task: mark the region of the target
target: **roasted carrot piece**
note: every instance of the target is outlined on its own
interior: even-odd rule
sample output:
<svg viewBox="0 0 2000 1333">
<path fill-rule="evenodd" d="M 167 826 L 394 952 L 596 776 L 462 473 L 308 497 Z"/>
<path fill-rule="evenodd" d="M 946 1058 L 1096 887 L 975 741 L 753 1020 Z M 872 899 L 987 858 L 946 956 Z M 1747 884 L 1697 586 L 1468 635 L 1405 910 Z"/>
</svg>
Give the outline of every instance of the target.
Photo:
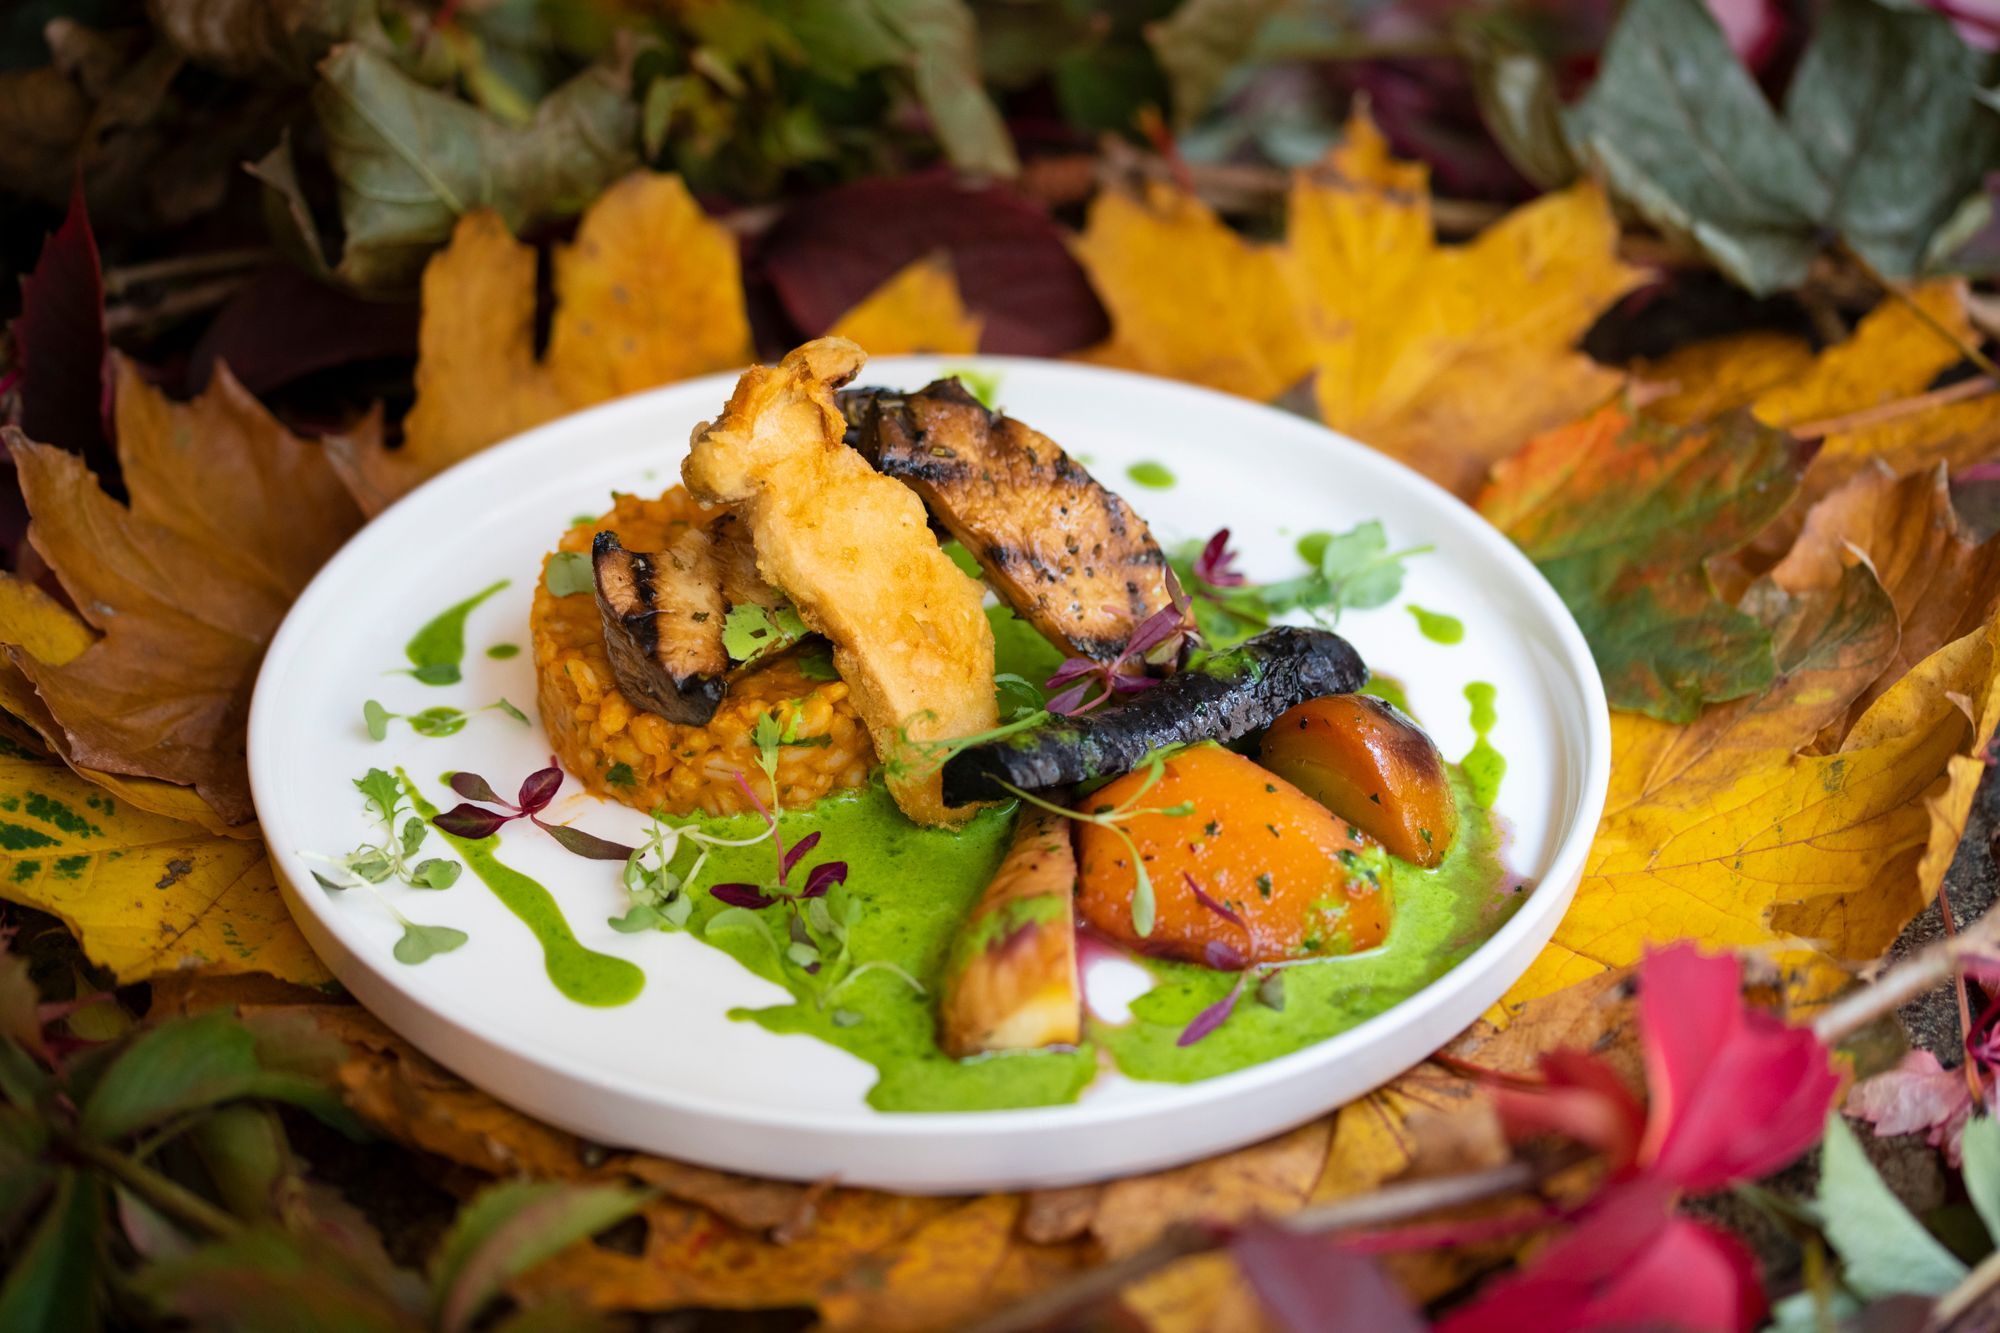
<svg viewBox="0 0 2000 1333">
<path fill-rule="evenodd" d="M 1391 854 L 1421 866 L 1439 865 L 1456 835 L 1458 816 L 1444 761 L 1431 739 L 1416 723 L 1389 705 L 1368 695 L 1332 695 L 1304 702 L 1281 715 L 1266 732 L 1260 747 L 1261 763 L 1382 843 Z"/>
</svg>

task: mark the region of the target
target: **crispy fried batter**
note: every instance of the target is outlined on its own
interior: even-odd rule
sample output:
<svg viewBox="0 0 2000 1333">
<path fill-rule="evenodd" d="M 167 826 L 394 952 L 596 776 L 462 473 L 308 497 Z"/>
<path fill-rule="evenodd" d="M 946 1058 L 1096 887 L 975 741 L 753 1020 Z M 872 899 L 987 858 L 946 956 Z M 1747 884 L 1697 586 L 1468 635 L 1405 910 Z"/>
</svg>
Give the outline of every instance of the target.
<svg viewBox="0 0 2000 1333">
<path fill-rule="evenodd" d="M 912 394 L 870 389 L 844 392 L 840 401 L 852 428 L 848 439 L 880 470 L 911 485 L 942 525 L 978 559 L 994 589 L 1045 637 L 1077 654 L 1105 661 L 1117 656 L 1140 621 L 1170 604 L 1166 560 L 1143 520 L 1047 437 L 1012 418 L 989 411 L 955 379 L 945 379 Z"/>
<path fill-rule="evenodd" d="M 956 569 L 929 531 L 922 504 L 907 487 L 876 472 L 843 441 L 845 423 L 833 395 L 865 361 L 863 349 L 843 338 L 822 338 L 792 351 L 778 367 L 753 367 L 742 376 L 720 420 L 697 428 L 682 474 L 691 493 L 705 502 L 730 504 L 750 530 L 762 577 L 792 599 L 803 621 L 833 643 L 835 663 L 874 739 L 877 754 L 892 765 L 891 792 L 905 813 L 922 824 L 951 824 L 970 815 L 942 804 L 939 773 L 920 763 L 899 776 L 892 761 L 907 758 L 901 736 L 922 742 L 990 730 L 998 721 L 993 690 L 994 647 L 979 584 Z"/>
</svg>

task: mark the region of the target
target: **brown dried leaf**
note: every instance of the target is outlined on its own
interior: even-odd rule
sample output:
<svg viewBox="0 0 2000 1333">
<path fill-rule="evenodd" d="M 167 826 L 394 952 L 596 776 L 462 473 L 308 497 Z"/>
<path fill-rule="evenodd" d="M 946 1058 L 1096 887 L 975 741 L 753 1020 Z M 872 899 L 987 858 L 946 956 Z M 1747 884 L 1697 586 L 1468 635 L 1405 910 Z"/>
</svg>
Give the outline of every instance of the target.
<svg viewBox="0 0 2000 1333">
<path fill-rule="evenodd" d="M 227 825 L 253 818 L 243 754 L 248 698 L 266 644 L 297 593 L 362 520 L 319 446 L 286 432 L 221 366 L 206 392 L 188 404 L 172 403 L 116 358 L 116 418 L 120 458 L 131 497 L 129 508 L 109 498 L 75 456 L 7 434 L 32 518 L 29 540 L 57 574 L 71 600 L 104 636 L 79 655 L 59 664 L 43 662 L 19 646 L 8 649 L 14 665 L 33 685 L 61 732 L 54 738 L 72 765 L 192 786 Z"/>
</svg>

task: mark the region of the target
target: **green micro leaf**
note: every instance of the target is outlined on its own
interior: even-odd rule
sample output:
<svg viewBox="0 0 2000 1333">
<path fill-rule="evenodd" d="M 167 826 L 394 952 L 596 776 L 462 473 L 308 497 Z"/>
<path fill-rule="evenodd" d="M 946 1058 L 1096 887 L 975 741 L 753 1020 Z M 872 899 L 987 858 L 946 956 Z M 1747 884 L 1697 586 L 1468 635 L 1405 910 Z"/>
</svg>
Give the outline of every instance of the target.
<svg viewBox="0 0 2000 1333">
<path fill-rule="evenodd" d="M 419 964 L 437 955 L 452 952 L 466 943 L 469 938 L 465 932 L 449 927 L 421 924 L 405 921 L 403 934 L 393 949 L 393 955 L 400 962 L 411 965 Z"/>
<path fill-rule="evenodd" d="M 551 556 L 545 568 L 544 583 L 547 590 L 554 596 L 568 596 L 595 592 L 595 579 L 590 557 L 579 552 L 561 551 Z"/>
<path fill-rule="evenodd" d="M 635 903 L 623 916 L 608 918 L 608 924 L 614 929 L 622 933 L 634 933 L 661 928 L 666 924 L 658 909 L 645 903 Z"/>
<path fill-rule="evenodd" d="M 401 791 L 394 777 L 381 769 L 371 767 L 362 778 L 354 780 L 354 784 L 376 811 L 376 816 L 386 824 L 392 823 L 395 810 L 401 799 Z"/>
<path fill-rule="evenodd" d="M 363 710 L 364 724 L 371 739 L 379 743 L 386 739 L 389 721 L 394 717 L 376 700 L 370 699 L 364 702 Z"/>
<path fill-rule="evenodd" d="M 440 858 L 430 858 L 418 863 L 411 872 L 411 883 L 413 887 L 439 890 L 447 888 L 456 882 L 462 870 L 462 866 L 456 862 Z"/>
<path fill-rule="evenodd" d="M 496 700 L 490 707 L 501 711 L 523 725 L 532 725 L 527 715 L 519 708 L 503 697 Z"/>
<path fill-rule="evenodd" d="M 2000 1238 L 2000 1122 L 1989 1115 L 1980 1115 L 1967 1122 L 1962 1139 L 1962 1177 L 1968 1193 L 1990 1237 Z"/>
<path fill-rule="evenodd" d="M 438 738 L 454 735 L 465 728 L 467 717 L 461 710 L 446 706 L 435 706 L 409 716 L 405 719 L 416 733 L 427 737 Z"/>
</svg>

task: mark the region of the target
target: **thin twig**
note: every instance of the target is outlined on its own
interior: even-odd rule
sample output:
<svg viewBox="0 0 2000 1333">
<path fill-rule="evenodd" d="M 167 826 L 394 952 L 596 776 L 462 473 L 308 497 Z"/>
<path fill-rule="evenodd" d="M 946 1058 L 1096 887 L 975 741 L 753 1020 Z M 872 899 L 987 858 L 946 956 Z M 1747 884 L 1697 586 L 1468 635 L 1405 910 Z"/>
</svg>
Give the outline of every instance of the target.
<svg viewBox="0 0 2000 1333">
<path fill-rule="evenodd" d="M 1822 1042 L 1833 1046 L 1874 1021 L 1949 979 L 1965 959 L 2000 950 L 2000 911 L 1993 911 L 1969 925 L 1957 935 L 1940 941 L 1884 971 L 1873 983 L 1827 1006 L 1812 1023 L 1812 1031 Z"/>
<path fill-rule="evenodd" d="M 171 291 L 151 303 L 130 302 L 107 305 L 105 322 L 107 333 L 114 334 L 177 318 L 223 304 L 249 281 L 248 274 L 240 274 Z"/>
<path fill-rule="evenodd" d="M 1953 979 L 1962 1041 L 1969 1046 L 1972 1039 L 1972 1023 L 1963 968 L 1954 970 Z M 1956 937 L 1958 931 L 1947 887 L 1940 885 L 1938 900 L 1942 924 L 1946 937 Z M 1980 1104 L 1983 1099 L 1983 1090 L 1976 1060 L 1968 1058 L 1962 1061 L 1962 1070 L 1974 1104 Z"/>
<path fill-rule="evenodd" d="M 102 1170 L 167 1215 L 210 1236 L 225 1237 L 236 1234 L 243 1226 L 239 1220 L 160 1173 L 138 1163 L 121 1153 L 86 1138 L 76 1137 L 67 1141 L 65 1146 L 78 1157 Z"/>
<path fill-rule="evenodd" d="M 1926 1324 L 1927 1328 L 1944 1328 L 1960 1316 L 1969 1312 L 2000 1285 L 2000 1250 L 1985 1257 L 1955 1288 L 1943 1296 L 1933 1308 Z"/>
<path fill-rule="evenodd" d="M 1970 343 L 1943 324 L 1899 285 L 1888 280 L 1864 257 L 1843 241 L 1839 248 L 1842 254 L 1881 288 L 1888 297 L 1902 305 L 1935 334 L 1944 340 L 1990 379 L 2000 380 L 2000 367 L 1974 343 Z"/>
<path fill-rule="evenodd" d="M 1788 433 L 1802 440 L 1820 439 L 1833 434 L 1858 431 L 1950 404 L 1979 397 L 2000 389 L 2000 381 L 1984 376 L 1975 376 L 1940 388 L 1838 416 L 1814 420 L 1787 428 Z"/>
<path fill-rule="evenodd" d="M 104 286 L 107 297 L 117 297 L 137 287 L 172 282 L 187 278 L 254 268 L 275 260 L 279 254 L 266 246 L 205 253 L 167 259 L 109 269 L 104 272 Z"/>
</svg>

